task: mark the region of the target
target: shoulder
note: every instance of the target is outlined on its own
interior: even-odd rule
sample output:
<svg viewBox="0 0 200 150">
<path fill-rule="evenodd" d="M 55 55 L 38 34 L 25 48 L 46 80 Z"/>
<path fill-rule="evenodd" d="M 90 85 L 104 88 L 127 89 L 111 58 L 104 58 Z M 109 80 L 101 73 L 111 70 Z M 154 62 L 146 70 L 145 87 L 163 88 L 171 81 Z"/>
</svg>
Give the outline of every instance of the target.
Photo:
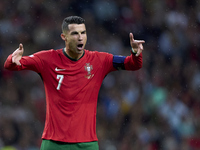
<svg viewBox="0 0 200 150">
<path fill-rule="evenodd" d="M 85 50 L 85 51 L 87 55 L 91 55 L 99 57 L 111 57 L 109 56 L 113 57 L 113 54 L 107 53 L 108 52 L 103 52 L 93 51 Z"/>
<path fill-rule="evenodd" d="M 85 52 L 86 54 L 86 59 L 93 59 L 96 61 L 94 62 L 101 63 L 103 65 L 104 64 L 108 65 L 109 63 L 113 61 L 113 55 L 109 53 L 105 52 L 91 51 L 86 50 Z"/>
<path fill-rule="evenodd" d="M 36 56 L 40 58 L 45 58 L 50 57 L 57 54 L 57 56 L 60 52 L 61 50 L 62 52 L 62 49 L 54 50 L 55 49 L 52 49 L 48 50 L 42 50 L 33 54 L 33 56 Z"/>
</svg>

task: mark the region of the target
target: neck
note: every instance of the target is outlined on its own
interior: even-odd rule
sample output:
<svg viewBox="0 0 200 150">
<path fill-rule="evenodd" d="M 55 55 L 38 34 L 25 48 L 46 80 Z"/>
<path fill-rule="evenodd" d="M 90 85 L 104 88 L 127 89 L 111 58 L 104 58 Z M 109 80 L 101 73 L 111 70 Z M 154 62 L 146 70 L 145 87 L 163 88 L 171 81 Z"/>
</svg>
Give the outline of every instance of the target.
<svg viewBox="0 0 200 150">
<path fill-rule="evenodd" d="M 64 48 L 64 51 L 69 58 L 73 60 L 78 60 L 84 55 L 84 51 L 83 51 L 80 53 L 74 53 L 72 52 L 68 49 Z"/>
</svg>

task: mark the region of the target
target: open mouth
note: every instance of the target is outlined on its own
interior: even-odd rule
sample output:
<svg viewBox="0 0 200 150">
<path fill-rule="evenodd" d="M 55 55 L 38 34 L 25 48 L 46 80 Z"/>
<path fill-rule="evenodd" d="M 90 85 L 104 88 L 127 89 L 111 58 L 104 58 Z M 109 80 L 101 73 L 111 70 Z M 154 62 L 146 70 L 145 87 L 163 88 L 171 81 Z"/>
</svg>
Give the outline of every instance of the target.
<svg viewBox="0 0 200 150">
<path fill-rule="evenodd" d="M 78 44 L 77 47 L 79 50 L 82 50 L 83 46 L 83 44 Z"/>
</svg>

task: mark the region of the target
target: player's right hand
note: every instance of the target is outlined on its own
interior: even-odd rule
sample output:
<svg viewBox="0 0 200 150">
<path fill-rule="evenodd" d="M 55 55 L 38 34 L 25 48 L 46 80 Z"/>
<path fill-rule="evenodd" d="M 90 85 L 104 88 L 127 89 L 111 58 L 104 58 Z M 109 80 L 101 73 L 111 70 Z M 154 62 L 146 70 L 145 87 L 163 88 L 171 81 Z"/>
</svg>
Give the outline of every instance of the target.
<svg viewBox="0 0 200 150">
<path fill-rule="evenodd" d="M 12 63 L 16 63 L 14 64 L 21 66 L 20 60 L 22 57 L 24 50 L 23 46 L 20 42 L 19 47 L 19 48 L 15 50 L 12 54 Z"/>
</svg>

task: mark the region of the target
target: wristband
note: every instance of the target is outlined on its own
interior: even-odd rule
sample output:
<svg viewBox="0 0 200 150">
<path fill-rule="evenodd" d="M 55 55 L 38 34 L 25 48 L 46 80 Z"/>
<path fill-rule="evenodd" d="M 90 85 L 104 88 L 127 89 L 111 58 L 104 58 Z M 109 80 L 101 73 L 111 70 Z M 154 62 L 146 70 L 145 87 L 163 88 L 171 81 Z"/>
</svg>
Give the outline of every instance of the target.
<svg viewBox="0 0 200 150">
<path fill-rule="evenodd" d="M 132 48 L 131 49 L 132 52 L 135 56 L 137 53 L 137 51 Z"/>
</svg>

